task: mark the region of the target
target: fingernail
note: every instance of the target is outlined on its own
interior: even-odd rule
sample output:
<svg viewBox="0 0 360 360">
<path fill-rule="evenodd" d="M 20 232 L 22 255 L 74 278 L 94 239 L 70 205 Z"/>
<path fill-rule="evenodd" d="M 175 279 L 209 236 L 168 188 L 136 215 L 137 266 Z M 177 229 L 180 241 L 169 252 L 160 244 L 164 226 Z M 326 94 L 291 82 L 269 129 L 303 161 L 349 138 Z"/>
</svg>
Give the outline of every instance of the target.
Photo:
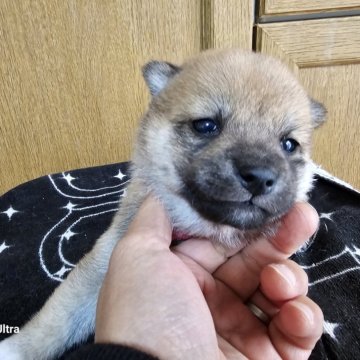
<svg viewBox="0 0 360 360">
<path fill-rule="evenodd" d="M 298 301 L 294 301 L 291 306 L 295 306 L 302 315 L 304 317 L 308 320 L 311 324 L 314 323 L 314 315 L 310 308 L 304 304 Z"/>
<path fill-rule="evenodd" d="M 294 287 L 296 286 L 296 278 L 294 274 L 289 267 L 283 264 L 271 264 L 270 266 L 280 275 L 289 286 L 293 288 Z"/>
</svg>

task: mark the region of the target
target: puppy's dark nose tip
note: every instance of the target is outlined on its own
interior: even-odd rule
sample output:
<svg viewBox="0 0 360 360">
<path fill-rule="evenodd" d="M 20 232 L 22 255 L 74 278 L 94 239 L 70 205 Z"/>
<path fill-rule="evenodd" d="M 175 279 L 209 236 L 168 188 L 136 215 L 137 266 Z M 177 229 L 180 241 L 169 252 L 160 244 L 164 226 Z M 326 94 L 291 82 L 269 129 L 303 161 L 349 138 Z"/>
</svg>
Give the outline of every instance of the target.
<svg viewBox="0 0 360 360">
<path fill-rule="evenodd" d="M 264 195 L 268 194 L 272 192 L 278 179 L 278 175 L 272 170 L 268 168 L 264 167 L 242 167 L 238 169 L 241 183 L 243 187 L 255 196 L 258 195 Z"/>
</svg>

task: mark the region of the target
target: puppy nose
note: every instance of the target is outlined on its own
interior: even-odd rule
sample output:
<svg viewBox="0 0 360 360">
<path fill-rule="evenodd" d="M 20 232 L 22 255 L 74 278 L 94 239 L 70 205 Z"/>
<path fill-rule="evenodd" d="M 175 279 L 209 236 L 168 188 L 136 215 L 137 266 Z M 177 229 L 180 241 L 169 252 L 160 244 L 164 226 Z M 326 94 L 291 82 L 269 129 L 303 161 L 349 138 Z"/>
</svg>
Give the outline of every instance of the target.
<svg viewBox="0 0 360 360">
<path fill-rule="evenodd" d="M 268 168 L 262 167 L 242 167 L 238 169 L 240 177 L 240 181 L 243 187 L 255 196 L 258 195 L 265 195 L 271 193 L 274 188 L 278 178 L 278 175 L 272 170 Z"/>
</svg>

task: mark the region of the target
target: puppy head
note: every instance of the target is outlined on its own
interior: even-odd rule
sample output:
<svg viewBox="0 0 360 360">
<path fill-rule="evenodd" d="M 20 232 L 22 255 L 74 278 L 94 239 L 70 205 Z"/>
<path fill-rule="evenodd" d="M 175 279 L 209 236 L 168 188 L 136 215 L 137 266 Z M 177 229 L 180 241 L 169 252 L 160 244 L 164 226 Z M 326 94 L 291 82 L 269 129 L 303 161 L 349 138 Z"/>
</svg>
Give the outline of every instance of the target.
<svg viewBox="0 0 360 360">
<path fill-rule="evenodd" d="M 165 62 L 150 62 L 143 69 L 145 79 L 152 95 L 152 99 L 149 110 L 144 117 L 139 131 L 138 144 L 134 157 L 135 175 L 143 178 L 149 187 L 163 199 L 175 222 L 191 230 L 190 219 L 218 229 L 221 225 L 247 231 L 261 228 L 274 221 L 289 210 L 296 200 L 304 200 L 311 186 L 312 176 L 309 164 L 312 130 L 322 122 L 326 111 L 321 104 L 309 98 L 302 87 L 285 66 L 275 59 L 263 55 L 237 50 L 207 51 L 179 67 Z"/>
</svg>

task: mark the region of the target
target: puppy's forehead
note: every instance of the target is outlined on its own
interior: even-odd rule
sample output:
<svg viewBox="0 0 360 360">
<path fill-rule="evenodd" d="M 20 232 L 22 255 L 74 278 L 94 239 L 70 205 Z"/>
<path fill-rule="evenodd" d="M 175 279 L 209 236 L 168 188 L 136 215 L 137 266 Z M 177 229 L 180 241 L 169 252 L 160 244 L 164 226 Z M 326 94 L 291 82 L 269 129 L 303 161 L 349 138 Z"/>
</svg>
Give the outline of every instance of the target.
<svg viewBox="0 0 360 360">
<path fill-rule="evenodd" d="M 275 59 L 258 54 L 236 50 L 230 50 L 226 52 L 207 52 L 183 64 L 181 72 L 170 88 L 168 94 L 177 104 L 178 109 L 189 112 L 188 116 L 193 117 L 213 116 L 219 111 L 225 116 L 233 117 L 238 120 L 253 118 L 279 121 L 280 117 L 288 122 L 292 119 L 309 118 L 308 99 L 306 93 L 295 78 L 285 66 Z"/>
<path fill-rule="evenodd" d="M 285 90 L 290 91 L 293 95 L 302 90 L 296 79 L 286 67 L 276 59 L 255 53 L 232 50 L 227 52 L 206 52 L 198 57 L 191 60 L 183 65 L 183 76 L 187 78 L 187 82 L 193 86 L 199 85 L 197 88 L 209 89 L 211 93 L 229 93 L 229 95 L 241 95 L 245 96 L 249 93 L 256 91 L 257 97 L 271 94 L 276 95 L 280 93 L 284 94 Z"/>
</svg>

